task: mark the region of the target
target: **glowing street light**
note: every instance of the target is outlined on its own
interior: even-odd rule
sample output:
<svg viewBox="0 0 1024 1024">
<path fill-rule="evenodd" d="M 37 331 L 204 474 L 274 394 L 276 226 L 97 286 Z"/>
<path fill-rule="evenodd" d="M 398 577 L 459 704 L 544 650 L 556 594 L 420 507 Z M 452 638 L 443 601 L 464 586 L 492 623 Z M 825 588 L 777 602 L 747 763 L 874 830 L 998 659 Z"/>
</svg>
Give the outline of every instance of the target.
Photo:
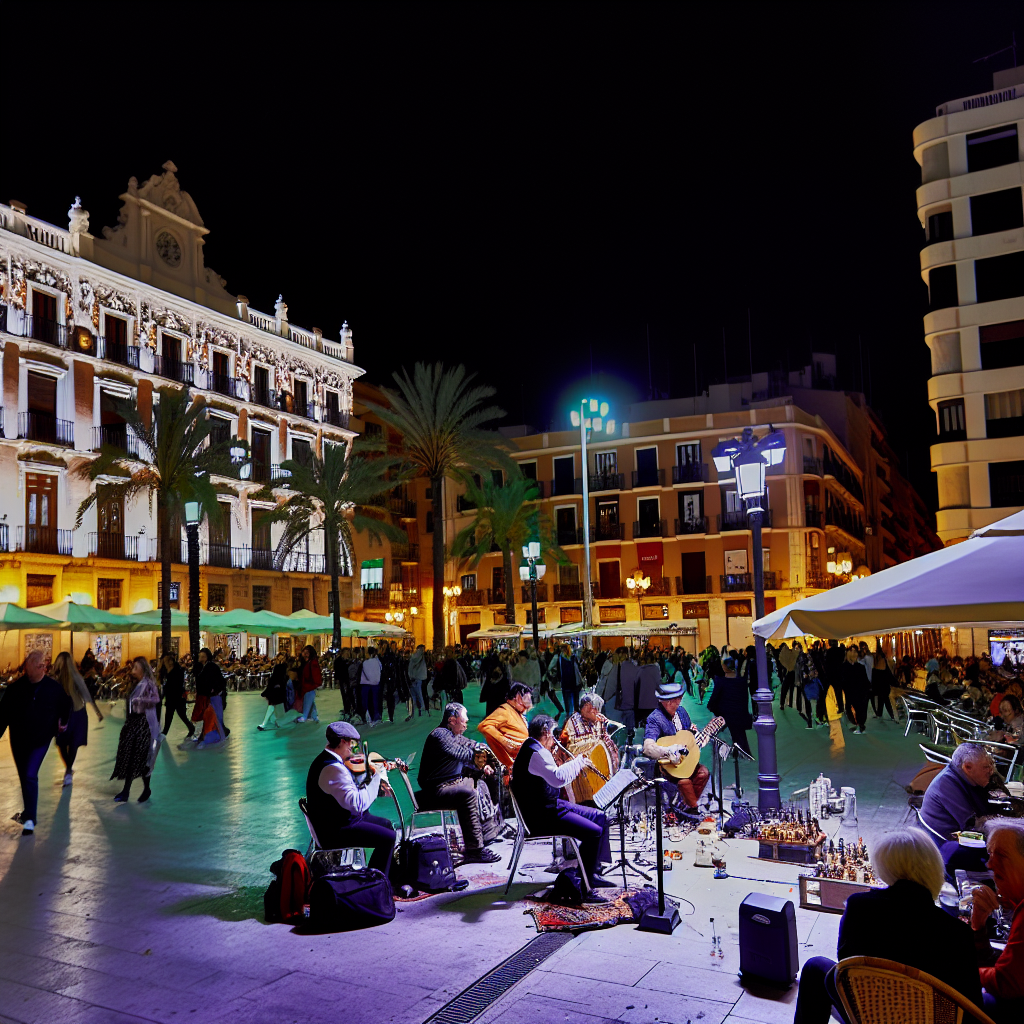
<svg viewBox="0 0 1024 1024">
<path fill-rule="evenodd" d="M 537 581 L 543 578 L 546 572 L 546 565 L 539 561 L 541 553 L 541 546 L 538 540 L 532 540 L 522 546 L 522 552 L 524 561 L 519 567 L 520 580 L 524 583 L 530 582 L 531 588 L 532 617 L 534 649 L 539 650 L 539 630 L 537 610 Z"/>
</svg>

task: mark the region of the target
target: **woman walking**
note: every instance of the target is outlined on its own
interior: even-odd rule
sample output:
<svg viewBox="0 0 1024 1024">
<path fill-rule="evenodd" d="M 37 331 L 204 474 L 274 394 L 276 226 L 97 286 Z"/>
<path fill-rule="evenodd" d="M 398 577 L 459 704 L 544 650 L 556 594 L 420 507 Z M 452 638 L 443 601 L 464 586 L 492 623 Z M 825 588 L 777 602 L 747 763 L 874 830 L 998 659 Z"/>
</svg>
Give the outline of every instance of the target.
<svg viewBox="0 0 1024 1024">
<path fill-rule="evenodd" d="M 68 787 L 73 782 L 73 768 L 79 748 L 88 744 L 88 722 L 86 704 L 92 704 L 100 722 L 105 718 L 95 703 L 82 676 L 76 668 L 70 654 L 62 651 L 55 659 L 51 668 L 51 674 L 61 685 L 73 704 L 73 709 L 66 731 L 57 734 L 56 744 L 66 767 L 63 785 Z"/>
<path fill-rule="evenodd" d="M 189 740 L 195 735 L 195 727 L 188 717 L 187 712 L 185 674 L 174 653 L 169 651 L 162 655 L 158 676 L 165 707 L 162 735 L 166 737 L 176 712 L 186 726 Z"/>
<path fill-rule="evenodd" d="M 280 652 L 275 658 L 270 680 L 261 695 L 268 702 L 268 708 L 262 724 L 257 726 L 258 731 L 264 731 L 270 727 L 280 728 L 280 723 L 277 719 L 277 710 L 280 709 L 282 719 L 287 712 L 286 706 L 287 700 L 287 686 L 288 682 L 286 656 Z"/>
<path fill-rule="evenodd" d="M 322 684 L 322 676 L 316 650 L 310 645 L 306 645 L 302 650 L 300 656 L 301 661 L 300 688 L 302 699 L 302 711 L 296 721 L 303 722 L 309 720 L 315 722 L 319 721 L 316 705 L 316 692 Z"/>
<path fill-rule="evenodd" d="M 148 660 L 140 656 L 135 658 L 131 666 L 131 675 L 135 685 L 126 700 L 127 712 L 125 724 L 120 734 L 114 769 L 110 778 L 124 780 L 124 788 L 114 798 L 116 802 L 128 802 L 131 782 L 137 777 L 142 777 L 144 789 L 137 802 L 146 802 L 151 796 L 150 776 L 160 734 L 156 710 L 161 698 Z"/>
<path fill-rule="evenodd" d="M 412 718 L 413 702 L 418 709 L 419 716 L 423 716 L 424 706 L 424 688 L 428 675 L 428 668 L 424 644 L 419 644 L 409 661 L 407 672 L 410 691 L 409 718 Z M 425 711 L 430 718 L 430 709 L 428 704 Z"/>
</svg>

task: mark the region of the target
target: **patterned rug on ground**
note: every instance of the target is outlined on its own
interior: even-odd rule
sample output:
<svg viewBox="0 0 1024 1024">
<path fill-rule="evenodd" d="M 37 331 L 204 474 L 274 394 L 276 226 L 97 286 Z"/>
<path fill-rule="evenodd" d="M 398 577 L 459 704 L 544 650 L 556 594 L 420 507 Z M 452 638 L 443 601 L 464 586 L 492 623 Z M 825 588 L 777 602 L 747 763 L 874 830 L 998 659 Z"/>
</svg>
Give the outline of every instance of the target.
<svg viewBox="0 0 1024 1024">
<path fill-rule="evenodd" d="M 542 897 L 527 897 L 527 902 L 536 904 L 523 912 L 533 917 L 538 932 L 595 930 L 614 926 L 618 924 L 638 921 L 646 907 L 657 905 L 657 892 L 654 888 L 603 888 L 600 893 L 612 902 L 594 906 L 568 906 L 547 902 Z M 666 902 L 678 907 L 678 902 L 666 896 Z"/>
<path fill-rule="evenodd" d="M 477 874 L 471 878 L 467 891 L 485 888 L 505 883 L 507 876 L 484 872 Z M 396 893 L 394 898 L 396 903 L 402 904 L 418 902 L 449 891 L 442 889 L 442 893 L 432 892 L 420 892 L 411 898 L 403 898 Z"/>
</svg>

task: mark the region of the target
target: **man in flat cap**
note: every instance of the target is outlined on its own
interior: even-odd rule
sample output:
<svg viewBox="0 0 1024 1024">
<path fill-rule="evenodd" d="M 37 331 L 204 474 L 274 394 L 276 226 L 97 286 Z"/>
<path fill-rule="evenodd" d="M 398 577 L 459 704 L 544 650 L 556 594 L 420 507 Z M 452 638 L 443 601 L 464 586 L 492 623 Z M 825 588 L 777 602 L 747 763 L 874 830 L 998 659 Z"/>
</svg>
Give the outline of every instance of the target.
<svg viewBox="0 0 1024 1024">
<path fill-rule="evenodd" d="M 320 847 L 326 849 L 353 847 L 372 848 L 373 852 L 368 865 L 388 874 L 396 837 L 395 829 L 388 819 L 367 812 L 378 795 L 390 795 L 391 789 L 379 770 L 367 784 L 361 770 L 357 776 L 345 763 L 353 754 L 353 746 L 359 739 L 359 732 L 349 722 L 334 722 L 326 729 L 326 747 L 314 760 L 307 775 L 306 794 L 308 812 Z"/>
</svg>

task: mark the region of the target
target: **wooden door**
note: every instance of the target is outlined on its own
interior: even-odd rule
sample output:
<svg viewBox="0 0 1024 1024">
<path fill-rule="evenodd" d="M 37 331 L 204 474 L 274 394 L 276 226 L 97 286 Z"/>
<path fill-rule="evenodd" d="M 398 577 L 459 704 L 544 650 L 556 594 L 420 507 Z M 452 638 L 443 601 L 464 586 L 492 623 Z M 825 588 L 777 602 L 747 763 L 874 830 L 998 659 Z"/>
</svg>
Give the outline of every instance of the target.
<svg viewBox="0 0 1024 1024">
<path fill-rule="evenodd" d="M 57 549 L 56 513 L 57 509 L 57 477 L 45 474 L 26 473 L 26 537 L 25 550 L 29 552 L 56 553 Z"/>
<path fill-rule="evenodd" d="M 601 561 L 599 565 L 599 575 L 600 595 L 602 599 L 611 598 L 619 598 L 621 594 L 621 577 L 619 561 Z"/>
</svg>

